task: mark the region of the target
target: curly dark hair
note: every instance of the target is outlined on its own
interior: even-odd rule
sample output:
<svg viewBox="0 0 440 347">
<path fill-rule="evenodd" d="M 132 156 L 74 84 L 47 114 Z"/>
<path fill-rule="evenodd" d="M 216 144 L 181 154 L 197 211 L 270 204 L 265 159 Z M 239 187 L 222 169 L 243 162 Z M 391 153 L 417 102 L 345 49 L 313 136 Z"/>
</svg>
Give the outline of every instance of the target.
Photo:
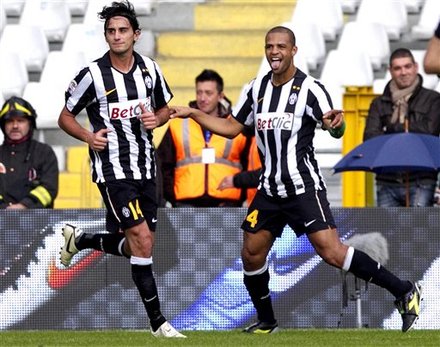
<svg viewBox="0 0 440 347">
<path fill-rule="evenodd" d="M 111 6 L 104 6 L 101 12 L 98 12 L 98 16 L 101 20 L 105 20 L 104 29 L 107 29 L 108 25 L 108 21 L 112 18 L 116 16 L 120 16 L 124 17 L 128 19 L 134 31 L 140 30 L 138 19 L 137 21 L 136 13 L 132 4 L 129 1 L 125 0 L 120 2 L 112 2 Z"/>
</svg>

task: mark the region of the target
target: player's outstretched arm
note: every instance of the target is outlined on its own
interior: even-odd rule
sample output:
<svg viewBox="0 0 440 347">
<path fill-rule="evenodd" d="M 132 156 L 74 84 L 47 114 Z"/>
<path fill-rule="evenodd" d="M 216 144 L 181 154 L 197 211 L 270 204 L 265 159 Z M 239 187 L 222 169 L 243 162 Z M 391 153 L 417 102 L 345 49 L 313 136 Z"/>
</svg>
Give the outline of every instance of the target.
<svg viewBox="0 0 440 347">
<path fill-rule="evenodd" d="M 232 116 L 225 118 L 216 117 L 209 115 L 205 113 L 200 110 L 193 108 L 181 106 L 172 106 L 171 109 L 171 113 L 170 118 L 191 118 L 198 123 L 203 127 L 211 131 L 216 134 L 229 138 L 233 138 L 243 131 L 244 126 L 233 117 Z"/>
</svg>

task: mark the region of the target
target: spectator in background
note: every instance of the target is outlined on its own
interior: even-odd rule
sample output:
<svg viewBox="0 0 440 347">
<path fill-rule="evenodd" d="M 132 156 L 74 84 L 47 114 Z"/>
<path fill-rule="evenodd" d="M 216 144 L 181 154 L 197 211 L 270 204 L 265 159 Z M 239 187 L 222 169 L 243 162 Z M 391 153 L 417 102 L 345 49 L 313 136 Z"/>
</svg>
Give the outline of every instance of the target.
<svg viewBox="0 0 440 347">
<path fill-rule="evenodd" d="M 422 77 L 418 72 L 418 66 L 410 50 L 403 48 L 398 48 L 390 55 L 389 70 L 391 74 L 391 80 L 386 86 L 382 95 L 375 98 L 370 106 L 364 133 L 364 141 L 379 135 L 397 133 L 405 131 L 428 134 L 439 136 L 440 130 L 440 94 L 432 90 L 427 89 L 422 86 Z M 407 174 L 401 173 L 376 174 L 377 205 L 383 207 L 406 206 L 406 183 L 409 178 L 410 206 L 432 206 L 437 178 L 437 172 L 420 172 Z"/>
<path fill-rule="evenodd" d="M 248 153 L 251 142 L 251 136 L 240 135 L 234 139 L 227 139 L 203 128 L 193 120 L 189 119 L 176 119 L 169 123 L 169 127 L 158 149 L 158 155 L 161 161 L 164 185 L 163 192 L 165 200 L 175 207 L 182 207 L 189 206 L 198 207 L 241 206 L 245 198 L 243 191 L 237 188 L 223 190 L 217 189 L 223 177 L 236 174 L 247 168 Z M 231 103 L 225 96 L 223 90 L 224 85 L 222 77 L 214 70 L 205 69 L 195 78 L 196 100 L 189 103 L 190 107 L 199 109 L 213 117 L 228 118 L 231 114 Z"/>
<path fill-rule="evenodd" d="M 4 136 L 4 141 L 0 148 L 0 209 L 53 208 L 58 191 L 58 178 L 59 172 L 57 158 L 52 148 L 48 145 L 37 141 L 32 138 L 33 132 L 36 128 L 36 112 L 30 103 L 19 97 L 12 97 L 4 102 L 0 112 L 0 126 Z"/>
<path fill-rule="evenodd" d="M 425 72 L 429 74 L 440 74 L 440 21 L 435 31 L 433 36 L 430 40 L 427 47 L 423 63 Z"/>
</svg>

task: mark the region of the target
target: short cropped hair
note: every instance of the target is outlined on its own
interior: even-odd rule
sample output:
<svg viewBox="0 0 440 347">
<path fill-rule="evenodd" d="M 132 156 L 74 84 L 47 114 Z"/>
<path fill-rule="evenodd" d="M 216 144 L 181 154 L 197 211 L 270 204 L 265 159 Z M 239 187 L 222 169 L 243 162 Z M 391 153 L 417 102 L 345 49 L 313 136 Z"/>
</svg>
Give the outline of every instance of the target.
<svg viewBox="0 0 440 347">
<path fill-rule="evenodd" d="M 212 81 L 216 82 L 217 86 L 217 90 L 221 93 L 223 91 L 224 85 L 223 79 L 216 71 L 209 69 L 204 69 L 196 78 L 195 80 L 196 84 L 200 82 Z"/>
<path fill-rule="evenodd" d="M 397 49 L 393 51 L 390 57 L 389 61 L 389 65 L 391 66 L 394 59 L 401 58 L 405 58 L 407 57 L 412 59 L 410 60 L 414 63 L 416 62 L 412 53 L 409 49 L 405 48 L 397 48 Z"/>
<path fill-rule="evenodd" d="M 272 28 L 267 32 L 266 37 L 266 39 L 268 35 L 272 33 L 287 33 L 293 46 L 297 45 L 296 44 L 296 39 L 295 35 L 292 30 L 284 26 L 277 26 Z"/>
</svg>

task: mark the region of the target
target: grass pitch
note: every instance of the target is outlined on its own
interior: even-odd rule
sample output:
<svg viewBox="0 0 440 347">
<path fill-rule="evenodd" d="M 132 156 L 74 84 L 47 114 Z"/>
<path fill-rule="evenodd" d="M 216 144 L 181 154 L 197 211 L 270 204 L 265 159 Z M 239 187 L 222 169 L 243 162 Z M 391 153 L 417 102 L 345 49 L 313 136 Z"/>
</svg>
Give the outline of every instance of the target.
<svg viewBox="0 0 440 347">
<path fill-rule="evenodd" d="M 156 339 L 147 331 L 117 330 L 91 331 L 6 331 L 0 332 L 0 346 L 18 346 L 22 347 L 29 346 L 67 346 L 71 347 L 90 346 L 101 346 L 105 347 L 116 346 L 190 346 L 220 346 L 224 347 L 235 346 L 251 347 L 264 346 L 299 346 L 303 347 L 312 346 L 338 347 L 349 346 L 372 346 L 377 347 L 384 346 L 388 347 L 401 346 L 440 346 L 440 330 L 415 330 L 404 334 L 399 331 L 392 330 L 366 329 L 283 329 L 279 333 L 270 335 L 255 335 L 245 334 L 238 330 L 224 331 L 193 331 L 183 332 L 189 338 L 185 339 Z"/>
</svg>

